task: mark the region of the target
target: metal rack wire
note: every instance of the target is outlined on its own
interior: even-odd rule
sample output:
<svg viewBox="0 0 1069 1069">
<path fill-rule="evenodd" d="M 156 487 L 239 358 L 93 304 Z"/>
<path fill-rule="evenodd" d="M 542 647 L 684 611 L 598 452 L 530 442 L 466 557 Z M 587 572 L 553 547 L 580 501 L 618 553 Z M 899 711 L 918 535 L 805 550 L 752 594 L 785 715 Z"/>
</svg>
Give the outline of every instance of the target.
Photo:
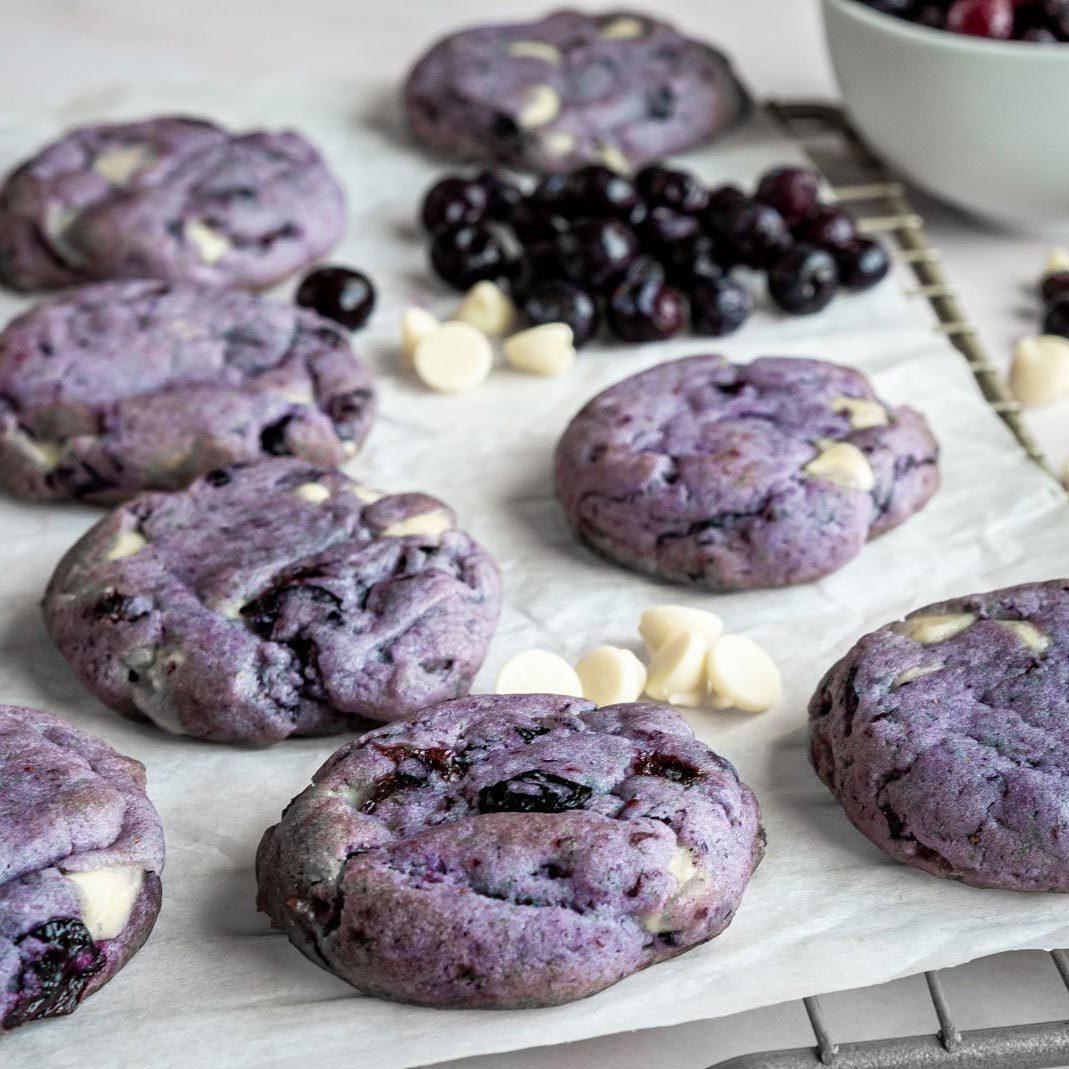
<svg viewBox="0 0 1069 1069">
<path fill-rule="evenodd" d="M 918 282 L 909 294 L 928 300 L 936 316 L 936 326 L 964 356 L 990 406 L 1002 418 L 1032 460 L 1053 475 L 1046 459 L 1024 424 L 1020 405 L 1007 390 L 942 270 L 939 252 L 928 241 L 923 220 L 913 209 L 903 185 L 889 179 L 879 160 L 863 145 L 839 108 L 823 104 L 772 102 L 767 109 L 791 137 L 800 143 L 829 180 L 837 200 L 850 203 L 864 232 L 884 235 L 894 243 L 895 260 L 909 266 Z M 1031 1024 L 969 1030 L 959 1029 L 938 972 L 924 974 L 939 1030 L 933 1034 L 838 1044 L 827 1026 L 819 995 L 802 999 L 815 1040 L 814 1046 L 749 1054 L 716 1064 L 709 1069 L 812 1069 L 815 1065 L 842 1069 L 929 1069 L 952 1066 L 973 1069 L 1044 1069 L 1069 1064 L 1069 1019 Z M 1069 952 L 1057 949 L 1050 954 L 1064 985 L 1069 991 Z"/>
</svg>

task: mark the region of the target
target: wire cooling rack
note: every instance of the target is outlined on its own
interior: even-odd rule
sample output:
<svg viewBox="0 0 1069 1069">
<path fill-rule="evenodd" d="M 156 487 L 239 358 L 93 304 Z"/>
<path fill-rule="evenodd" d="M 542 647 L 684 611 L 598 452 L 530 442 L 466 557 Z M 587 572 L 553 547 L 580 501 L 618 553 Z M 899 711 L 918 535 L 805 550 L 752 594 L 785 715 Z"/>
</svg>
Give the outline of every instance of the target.
<svg viewBox="0 0 1069 1069">
<path fill-rule="evenodd" d="M 893 244 L 895 260 L 910 267 L 917 283 L 909 294 L 929 302 L 935 315 L 934 329 L 944 333 L 965 358 L 990 406 L 1006 423 L 1030 458 L 1053 476 L 1050 467 L 1022 420 L 1021 407 L 1004 385 L 996 367 L 990 363 L 974 329 L 942 270 L 939 252 L 928 241 L 923 220 L 913 209 L 903 185 L 890 180 L 882 165 L 861 142 L 840 110 L 825 104 L 771 103 L 767 108 L 788 134 L 801 144 L 828 179 L 838 201 L 850 204 L 864 233 L 882 235 Z M 826 1022 L 820 996 L 802 999 L 816 1041 L 814 1046 L 749 1054 L 716 1064 L 709 1069 L 811 1069 L 817 1065 L 841 1069 L 932 1069 L 936 1067 L 967 1067 L 971 1069 L 1042 1069 L 1069 1064 L 1069 1020 L 968 1030 L 960 1029 L 938 972 L 924 974 L 939 1030 L 932 1034 L 838 1044 Z M 1069 952 L 1055 949 L 1050 955 L 1064 985 L 1069 989 Z"/>
</svg>

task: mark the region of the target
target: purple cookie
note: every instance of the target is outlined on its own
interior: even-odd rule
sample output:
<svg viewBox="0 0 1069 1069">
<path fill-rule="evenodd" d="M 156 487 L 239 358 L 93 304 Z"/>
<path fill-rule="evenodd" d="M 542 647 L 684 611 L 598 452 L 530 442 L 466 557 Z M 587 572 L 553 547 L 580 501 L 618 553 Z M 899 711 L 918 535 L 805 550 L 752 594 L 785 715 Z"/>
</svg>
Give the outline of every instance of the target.
<svg viewBox="0 0 1069 1069">
<path fill-rule="evenodd" d="M 353 352 L 346 332 L 315 313 L 238 291 L 155 281 L 100 283 L 76 289 L 43 304 L 12 322 L 0 336 L 0 481 L 11 493 L 37 500 L 78 499 L 111 504 L 144 489 L 177 490 L 211 469 L 291 453 L 323 466 L 336 466 L 355 453 L 370 427 L 375 405 L 370 373 Z"/>
<path fill-rule="evenodd" d="M 327 734 L 361 727 L 360 718 L 392 722 L 429 704 L 466 693 L 485 655 L 499 613 L 500 584 L 496 566 L 481 547 L 457 528 L 450 508 L 418 492 L 385 496 L 358 485 L 343 474 L 289 458 L 212 472 L 177 494 L 141 494 L 102 519 L 63 557 L 49 585 L 43 606 L 50 634 L 91 692 L 122 715 L 152 721 L 166 730 L 221 742 L 267 745 L 293 735 Z"/>
<path fill-rule="evenodd" d="M 233 135 L 208 122 L 175 116 L 136 122 L 87 126 L 70 132 L 11 173 L 0 191 L 0 280 L 19 290 L 56 288 L 91 280 L 114 278 L 155 278 L 254 288 L 268 287 L 317 259 L 339 239 L 344 229 L 344 194 L 317 151 L 300 135 L 287 131 Z"/>
<path fill-rule="evenodd" d="M 370 995 L 442 1007 L 515 1008 L 559 1004 L 594 994 L 633 973 L 709 941 L 728 926 L 765 846 L 757 801 L 729 763 L 697 741 L 683 718 L 661 705 L 633 704 L 596 709 L 591 702 L 558 696 L 472 696 L 425 710 L 414 720 L 374 731 L 336 751 L 263 838 L 258 854 L 259 906 L 307 957 Z"/>
<path fill-rule="evenodd" d="M 857 371 L 821 361 L 795 358 L 763 358 L 738 366 L 718 356 L 701 356 L 664 363 L 611 387 L 590 401 L 571 422 L 557 448 L 555 490 L 578 537 L 600 554 L 627 567 L 671 580 L 723 591 L 799 583 L 828 574 L 857 556 L 867 539 L 897 526 L 925 504 L 938 485 L 937 446 L 922 416 L 909 408 L 893 408 L 877 400 L 867 379 Z"/>
<path fill-rule="evenodd" d="M 602 162 L 618 168 L 632 167 L 706 141 L 735 122 L 745 108 L 746 96 L 724 56 L 704 43 L 685 37 L 667 23 L 621 9 L 596 16 L 560 10 L 536 22 L 492 25 L 461 31 L 438 42 L 417 62 L 405 86 L 405 106 L 414 135 L 435 149 L 542 171 L 569 170 L 585 163 Z"/>
<path fill-rule="evenodd" d="M 1028 891 L 1069 891 L 1069 581 L 1060 579 L 935 603 L 862 638 L 825 676 L 810 704 L 810 752 L 815 769 L 857 828 L 893 858 L 938 876 L 978 886 Z"/>
<path fill-rule="evenodd" d="M 35 1019 L 68 1014 L 119 971 L 148 938 L 160 909 L 164 843 L 159 817 L 144 791 L 144 767 L 49 713 L 0 704 L 0 1034 Z"/>
</svg>

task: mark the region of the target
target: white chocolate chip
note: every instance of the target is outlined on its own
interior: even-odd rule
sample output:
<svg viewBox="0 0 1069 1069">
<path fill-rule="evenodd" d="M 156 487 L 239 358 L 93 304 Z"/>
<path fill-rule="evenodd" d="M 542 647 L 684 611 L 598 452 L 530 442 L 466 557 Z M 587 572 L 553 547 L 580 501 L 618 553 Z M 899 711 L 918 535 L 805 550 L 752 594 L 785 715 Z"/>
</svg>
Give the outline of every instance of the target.
<svg viewBox="0 0 1069 1069">
<path fill-rule="evenodd" d="M 366 504 L 371 504 L 384 498 L 386 495 L 379 491 L 354 483 L 351 487 L 351 492 L 362 502 Z"/>
<path fill-rule="evenodd" d="M 668 900 L 660 911 L 644 916 L 641 920 L 643 928 L 651 934 L 669 931 L 679 927 L 678 905 L 690 897 L 690 892 L 694 885 L 706 882 L 707 878 L 706 873 L 695 863 L 694 854 L 689 848 L 679 847 L 666 867 L 666 871 L 677 881 L 678 889 Z"/>
<path fill-rule="evenodd" d="M 132 178 L 156 160 L 156 154 L 150 146 L 143 144 L 118 145 L 107 149 L 93 160 L 93 169 L 113 186 L 126 186 Z"/>
<path fill-rule="evenodd" d="M 113 939 L 122 933 L 129 919 L 144 881 L 144 870 L 138 866 L 117 865 L 108 867 L 78 872 L 64 872 L 65 877 L 75 886 L 79 899 L 83 923 L 94 941 Z"/>
<path fill-rule="evenodd" d="M 58 442 L 34 438 L 19 429 L 15 429 L 6 438 L 7 443 L 25 453 L 41 468 L 48 471 L 52 470 L 57 466 L 64 449 L 64 445 Z"/>
<path fill-rule="evenodd" d="M 493 352 L 487 337 L 469 323 L 451 322 L 442 325 L 419 342 L 414 355 L 414 364 L 417 375 L 430 389 L 445 393 L 461 393 L 472 389 L 487 379 L 493 364 Z"/>
<path fill-rule="evenodd" d="M 962 633 L 976 622 L 977 616 L 971 613 L 955 613 L 953 614 L 938 614 L 914 616 L 894 625 L 894 630 L 918 643 L 926 645 L 937 644 L 953 638 Z"/>
<path fill-rule="evenodd" d="M 564 659 L 553 653 L 541 650 L 529 650 L 513 656 L 501 669 L 496 680 L 496 694 L 532 694 L 543 693 L 582 697 L 582 684 L 574 669 Z"/>
<path fill-rule="evenodd" d="M 710 649 L 703 635 L 694 631 L 682 631 L 671 638 L 654 654 L 649 666 L 646 693 L 655 700 L 686 707 L 696 707 L 702 705 L 706 696 L 706 660 Z"/>
<path fill-rule="evenodd" d="M 806 476 L 849 489 L 870 492 L 875 484 L 874 474 L 865 454 L 852 443 L 844 442 L 833 442 L 823 446 L 818 456 L 803 468 L 803 472 Z"/>
<path fill-rule="evenodd" d="M 575 136 L 567 131 L 557 130 L 552 130 L 542 134 L 540 143 L 545 154 L 548 158 L 556 159 L 566 156 L 575 148 L 576 142 Z"/>
<path fill-rule="evenodd" d="M 697 632 L 705 638 L 710 648 L 723 632 L 723 624 L 719 616 L 709 611 L 674 605 L 663 605 L 649 608 L 642 613 L 639 630 L 649 653 L 654 654 L 671 638 L 683 631 Z"/>
<path fill-rule="evenodd" d="M 876 401 L 845 396 L 837 396 L 830 401 L 833 411 L 846 413 L 853 429 L 865 429 L 889 425 L 889 416 L 883 405 Z"/>
<path fill-rule="evenodd" d="M 1047 404 L 1069 395 L 1069 340 L 1053 335 L 1023 337 L 1015 347 L 1009 379 L 1012 392 L 1024 406 L 1037 406 Z"/>
<path fill-rule="evenodd" d="M 137 530 L 123 530 L 119 534 L 106 555 L 105 559 L 111 561 L 133 556 L 146 547 L 148 543 L 144 536 Z"/>
<path fill-rule="evenodd" d="M 315 482 L 309 482 L 298 486 L 294 492 L 296 496 L 310 503 L 316 504 L 321 503 L 330 498 L 331 494 L 330 489 L 322 484 Z"/>
<path fill-rule="evenodd" d="M 598 148 L 598 157 L 603 164 L 617 173 L 628 174 L 631 168 L 627 159 L 618 147 L 610 143 L 602 142 Z"/>
<path fill-rule="evenodd" d="M 415 536 L 433 538 L 438 538 L 447 531 L 453 529 L 453 518 L 447 509 L 435 509 L 427 512 L 408 517 L 389 526 L 383 530 L 382 534 L 387 537 L 396 537 Z"/>
<path fill-rule="evenodd" d="M 1056 247 L 1051 250 L 1046 263 L 1045 274 L 1051 274 L 1069 271 L 1069 249 L 1062 247 Z"/>
<path fill-rule="evenodd" d="M 506 335 L 514 326 L 517 316 L 516 307 L 510 298 L 492 281 L 484 280 L 479 282 L 468 291 L 456 312 L 455 319 L 472 325 L 491 338 Z"/>
<path fill-rule="evenodd" d="M 65 262 L 76 265 L 84 262 L 84 255 L 71 245 L 68 239 L 68 232 L 80 215 L 78 210 L 53 204 L 46 211 L 44 226 L 45 232 L 52 247 Z"/>
<path fill-rule="evenodd" d="M 550 85 L 535 85 L 526 90 L 523 97 L 523 103 L 517 116 L 517 121 L 521 127 L 528 129 L 544 125 L 554 120 L 559 113 L 561 103 L 559 93 Z"/>
<path fill-rule="evenodd" d="M 576 672 L 581 682 L 583 695 L 600 707 L 638 701 L 645 687 L 647 674 L 646 668 L 635 654 L 629 650 L 611 646 L 603 646 L 586 653 L 576 666 Z"/>
<path fill-rule="evenodd" d="M 520 332 L 509 337 L 504 344 L 505 357 L 510 366 L 519 371 L 540 376 L 558 376 L 567 372 L 574 366 L 576 354 L 571 327 L 564 323 L 546 323 Z"/>
<path fill-rule="evenodd" d="M 690 881 L 698 871 L 692 851 L 686 848 L 678 848 L 667 868 L 667 871 L 675 877 L 680 884 L 684 884 Z"/>
<path fill-rule="evenodd" d="M 283 390 L 272 391 L 273 395 L 292 404 L 311 405 L 315 403 L 315 397 L 309 385 L 291 387 Z"/>
<path fill-rule="evenodd" d="M 439 328 L 441 324 L 437 318 L 423 308 L 413 306 L 406 309 L 402 315 L 401 324 L 402 353 L 407 361 L 411 363 L 418 345 L 423 339 Z"/>
<path fill-rule="evenodd" d="M 533 58 L 555 65 L 561 62 L 561 53 L 556 47 L 545 42 L 528 40 L 519 40 L 510 43 L 507 48 L 508 54 L 518 58 Z"/>
<path fill-rule="evenodd" d="M 1000 620 L 995 622 L 1001 627 L 1015 634 L 1023 644 L 1036 652 L 1045 652 L 1051 645 L 1051 639 L 1028 621 Z"/>
<path fill-rule="evenodd" d="M 202 262 L 209 265 L 214 265 L 223 259 L 232 247 L 229 239 L 223 234 L 200 219 L 189 219 L 185 224 L 183 231 L 185 240 L 195 246 L 199 257 Z"/>
<path fill-rule="evenodd" d="M 623 16 L 614 19 L 601 27 L 601 35 L 607 39 L 618 40 L 628 40 L 643 37 L 646 33 L 646 26 L 642 20 L 628 16 Z"/>
<path fill-rule="evenodd" d="M 201 331 L 197 325 L 187 320 L 176 319 L 167 324 L 167 331 L 173 336 L 183 341 L 188 341 L 200 335 Z"/>
<path fill-rule="evenodd" d="M 757 713 L 767 711 L 779 701 L 782 694 L 782 682 L 779 670 L 767 652 L 748 637 L 726 633 L 717 641 L 709 652 L 707 662 L 707 675 L 710 694 L 717 708 L 736 708 L 744 712 Z"/>
<path fill-rule="evenodd" d="M 905 670 L 896 677 L 892 684 L 892 688 L 897 688 L 913 682 L 921 678 L 939 671 L 945 666 L 941 663 L 929 664 L 931 665 L 918 666 Z"/>
</svg>

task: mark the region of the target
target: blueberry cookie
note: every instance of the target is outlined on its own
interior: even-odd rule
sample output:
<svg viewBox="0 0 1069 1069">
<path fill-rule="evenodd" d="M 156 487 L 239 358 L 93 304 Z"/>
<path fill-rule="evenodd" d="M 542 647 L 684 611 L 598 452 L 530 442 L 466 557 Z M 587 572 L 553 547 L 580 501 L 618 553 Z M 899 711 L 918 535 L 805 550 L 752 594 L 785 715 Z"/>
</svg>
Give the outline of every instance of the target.
<svg viewBox="0 0 1069 1069">
<path fill-rule="evenodd" d="M 119 971 L 148 938 L 160 909 L 164 844 L 159 818 L 144 790 L 144 767 L 49 713 L 0 704 L 0 1034 L 36 1019 L 68 1014 Z"/>
<path fill-rule="evenodd" d="M 862 638 L 825 676 L 810 704 L 810 752 L 815 769 L 857 828 L 890 856 L 932 874 L 978 886 L 1027 891 L 1069 891 L 1069 581 L 1063 580 L 1015 587 L 934 604 Z"/>
<path fill-rule="evenodd" d="M 463 31 L 441 40 L 417 62 L 405 86 L 405 104 L 410 126 L 418 138 L 435 149 L 542 171 L 559 171 L 596 161 L 623 170 L 703 142 L 733 123 L 744 110 L 746 98 L 725 57 L 707 45 L 684 36 L 664 22 L 626 11 L 614 11 L 596 17 L 572 11 L 558 11 L 536 22 L 492 25 Z"/>
<path fill-rule="evenodd" d="M 89 280 L 145 277 L 262 289 L 317 259 L 341 237 L 344 225 L 344 195 L 315 148 L 296 132 L 252 132 L 235 136 L 207 121 L 166 117 L 137 122 L 87 126 L 70 132 L 10 173 L 0 192 L 0 281 L 19 290 L 58 288 Z"/>
<path fill-rule="evenodd" d="M 757 802 L 730 764 L 696 740 L 685 721 L 666 707 L 640 703 L 596 709 L 592 703 L 557 695 L 470 696 L 425 710 L 415 720 L 379 729 L 343 747 L 329 759 L 261 841 L 257 862 L 260 908 L 312 960 L 370 995 L 434 1007 L 517 1008 L 559 1004 L 585 997 L 716 936 L 729 925 L 765 846 Z"/>
<path fill-rule="evenodd" d="M 422 493 L 384 495 L 360 486 L 343 474 L 290 458 L 211 472 L 179 494 L 141 494 L 102 519 L 62 558 L 43 602 L 47 624 L 56 643 L 91 691 L 116 711 L 175 732 L 222 742 L 266 745 L 290 736 L 351 731 L 359 718 L 391 722 L 429 704 L 466 693 L 485 655 L 499 613 L 500 587 L 496 566 L 481 547 L 456 527 L 452 510 Z"/>
<path fill-rule="evenodd" d="M 925 504 L 937 487 L 937 446 L 923 418 L 912 409 L 891 407 L 877 399 L 863 374 L 815 359 L 765 358 L 737 366 L 718 356 L 700 356 L 662 364 L 611 387 L 590 401 L 571 422 L 557 448 L 556 493 L 575 532 L 596 552 L 627 567 L 671 580 L 723 591 L 799 583 L 826 575 L 856 557 L 867 539 L 897 526 Z"/>
<path fill-rule="evenodd" d="M 354 453 L 368 432 L 375 407 L 370 371 L 354 354 L 345 331 L 315 313 L 239 291 L 149 280 L 94 284 L 69 291 L 15 320 L 0 336 L 0 482 L 13 494 L 37 500 L 78 499 L 102 503 L 116 502 L 144 489 L 178 489 L 211 469 L 290 453 L 325 466 L 337 466 Z"/>
</svg>

